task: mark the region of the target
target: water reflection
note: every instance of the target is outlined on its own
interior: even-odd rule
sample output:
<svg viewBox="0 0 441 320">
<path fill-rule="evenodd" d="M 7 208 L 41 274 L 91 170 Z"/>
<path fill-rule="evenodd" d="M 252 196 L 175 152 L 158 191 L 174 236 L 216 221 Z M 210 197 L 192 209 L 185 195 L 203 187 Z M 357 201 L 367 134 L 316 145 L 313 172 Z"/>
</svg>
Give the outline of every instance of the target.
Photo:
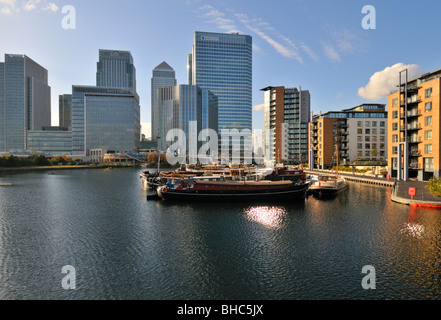
<svg viewBox="0 0 441 320">
<path fill-rule="evenodd" d="M 417 208 L 411 207 L 410 208 L 407 215 L 408 215 L 408 221 L 406 222 L 401 230 L 401 234 L 406 234 L 412 237 L 417 238 L 422 238 L 425 230 L 424 226 L 416 222 L 416 221 L 418 217 L 418 213 Z"/>
<path fill-rule="evenodd" d="M 247 219 L 250 221 L 256 222 L 270 229 L 279 229 L 283 227 L 287 212 L 284 207 L 255 206 L 248 208 L 245 212 Z"/>
</svg>

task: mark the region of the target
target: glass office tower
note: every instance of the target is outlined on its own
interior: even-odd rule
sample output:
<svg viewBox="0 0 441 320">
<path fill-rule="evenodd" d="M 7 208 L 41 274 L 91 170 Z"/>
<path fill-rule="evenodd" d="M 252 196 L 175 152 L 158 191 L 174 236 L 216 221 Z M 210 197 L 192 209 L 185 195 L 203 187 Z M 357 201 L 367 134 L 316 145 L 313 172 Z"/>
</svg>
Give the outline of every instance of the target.
<svg viewBox="0 0 441 320">
<path fill-rule="evenodd" d="M 202 129 L 212 129 L 217 131 L 217 97 L 207 89 L 201 89 L 200 87 L 192 85 L 179 85 L 177 86 L 158 89 L 159 121 L 160 138 L 158 142 L 159 149 L 165 151 L 174 142 L 166 141 L 167 133 L 174 129 L 180 129 L 184 131 L 186 135 L 186 146 L 189 147 L 192 137 L 190 133 L 190 122 L 194 121 L 198 123 L 196 128 L 198 136 Z M 193 141 L 199 151 L 202 142 L 198 141 Z"/>
<path fill-rule="evenodd" d="M 136 71 L 131 53 L 128 51 L 109 50 L 99 49 L 99 62 L 97 63 L 96 84 L 99 87 L 131 88 L 133 88 L 136 92 Z"/>
<path fill-rule="evenodd" d="M 236 33 L 226 34 L 222 33 L 200 32 L 195 32 L 193 50 L 187 66 L 189 74 L 188 78 L 193 84 L 209 90 L 218 97 L 218 129 L 237 129 L 239 130 L 246 129 L 252 130 L 252 37 L 248 35 L 244 35 Z"/>
<path fill-rule="evenodd" d="M 133 152 L 139 148 L 140 138 L 140 108 L 137 96 L 132 89 L 124 89 L 100 87 L 88 86 L 73 86 L 72 91 L 72 151 L 73 155 L 82 156 L 89 156 L 90 149 L 105 149 L 119 153 Z"/>
<path fill-rule="evenodd" d="M 164 61 L 153 69 L 151 81 L 151 138 L 153 141 L 157 140 L 159 133 L 159 118 L 158 93 L 157 89 L 176 86 L 177 82 L 175 76 L 175 71 Z"/>
<path fill-rule="evenodd" d="M 72 95 L 70 94 L 62 94 L 64 95 L 59 95 L 59 126 L 61 127 L 65 127 L 71 130 L 72 124 L 71 118 L 72 108 Z"/>
<path fill-rule="evenodd" d="M 40 130 L 45 126 L 50 126 L 51 122 L 51 113 L 50 88 L 48 85 L 48 74 L 47 70 L 25 55 L 9 54 L 5 54 L 5 61 L 0 64 L 0 151 L 22 151 L 27 149 L 27 135 L 29 130 Z"/>
</svg>

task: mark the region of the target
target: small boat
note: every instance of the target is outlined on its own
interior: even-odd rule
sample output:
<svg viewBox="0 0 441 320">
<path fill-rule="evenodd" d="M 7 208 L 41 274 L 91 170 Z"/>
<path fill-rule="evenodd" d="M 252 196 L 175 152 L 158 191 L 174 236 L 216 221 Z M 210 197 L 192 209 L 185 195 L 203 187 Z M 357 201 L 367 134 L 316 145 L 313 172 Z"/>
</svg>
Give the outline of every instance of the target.
<svg viewBox="0 0 441 320">
<path fill-rule="evenodd" d="M 312 180 L 309 189 L 311 193 L 317 196 L 322 197 L 335 195 L 342 191 L 346 189 L 346 183 L 345 178 L 332 175 L 319 175 L 316 179 Z"/>
<path fill-rule="evenodd" d="M 248 180 L 237 181 L 233 180 L 225 180 L 211 181 L 203 179 L 195 179 L 192 183 L 188 183 L 183 180 L 177 188 L 169 184 L 157 187 L 157 193 L 160 198 L 164 200 L 208 201 L 265 201 L 278 200 L 289 201 L 304 198 L 309 185 L 302 181 L 274 181 L 262 180 L 258 181 Z"/>
<path fill-rule="evenodd" d="M 0 183 L 0 186 L 14 186 L 14 182 L 10 182 L 8 183 Z"/>
</svg>

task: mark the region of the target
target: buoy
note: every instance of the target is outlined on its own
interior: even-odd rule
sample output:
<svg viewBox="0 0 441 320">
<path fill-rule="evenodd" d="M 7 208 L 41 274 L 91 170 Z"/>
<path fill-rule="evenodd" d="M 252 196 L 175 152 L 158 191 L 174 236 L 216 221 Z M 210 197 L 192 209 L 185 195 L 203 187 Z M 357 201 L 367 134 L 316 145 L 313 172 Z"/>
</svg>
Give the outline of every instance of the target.
<svg viewBox="0 0 441 320">
<path fill-rule="evenodd" d="M 168 187 L 163 187 L 162 189 L 162 193 L 166 193 L 168 189 L 166 188 Z"/>
</svg>

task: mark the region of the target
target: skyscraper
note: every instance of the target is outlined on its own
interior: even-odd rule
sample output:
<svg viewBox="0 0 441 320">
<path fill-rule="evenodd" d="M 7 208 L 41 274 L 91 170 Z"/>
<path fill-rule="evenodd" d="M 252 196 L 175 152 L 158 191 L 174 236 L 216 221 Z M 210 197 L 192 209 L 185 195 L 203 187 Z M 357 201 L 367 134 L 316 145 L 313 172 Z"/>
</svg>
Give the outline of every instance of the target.
<svg viewBox="0 0 441 320">
<path fill-rule="evenodd" d="M 193 50 L 187 67 L 189 73 L 188 78 L 193 84 L 209 90 L 218 97 L 218 129 L 236 129 L 240 130 L 247 129 L 252 130 L 252 37 L 248 35 L 243 35 L 236 33 L 224 34 L 226 33 L 195 32 Z"/>
<path fill-rule="evenodd" d="M 64 95 L 59 95 L 59 126 L 62 127 L 68 128 L 70 130 L 72 126 L 71 113 L 72 115 L 72 95 L 70 94 L 62 94 Z"/>
<path fill-rule="evenodd" d="M 196 133 L 198 136 L 202 129 L 211 129 L 217 131 L 217 97 L 207 89 L 201 89 L 200 87 L 192 85 L 179 85 L 174 87 L 158 88 L 159 123 L 158 127 L 160 137 L 158 145 L 160 150 L 166 151 L 173 142 L 166 141 L 167 133 L 171 130 L 176 129 L 180 129 L 186 133 L 186 143 L 187 149 L 192 142 L 199 149 L 201 142 L 196 137 L 196 141 L 191 141 L 192 137 L 190 133 L 190 122 L 196 122 Z"/>
<path fill-rule="evenodd" d="M 158 92 L 158 88 L 163 88 L 176 86 L 177 82 L 175 76 L 175 71 L 164 61 L 153 69 L 151 83 L 151 139 L 156 141 L 160 130 L 158 126 L 160 120 L 159 119 Z"/>
<path fill-rule="evenodd" d="M 136 92 L 136 71 L 131 53 L 128 51 L 120 51 L 99 49 L 99 60 L 97 64 L 96 83 L 98 87 L 133 88 Z"/>
<path fill-rule="evenodd" d="M 78 156 L 90 156 L 90 149 L 105 149 L 116 152 L 130 152 L 138 149 L 140 138 L 140 112 L 139 97 L 136 91 L 136 74 L 131 53 L 127 51 L 99 50 L 99 61 L 97 65 L 97 86 L 72 86 L 72 154 Z"/>
<path fill-rule="evenodd" d="M 50 126 L 51 122 L 51 117 L 50 88 L 48 85 L 48 74 L 47 70 L 25 55 L 9 54 L 5 54 L 5 61 L 0 64 L 0 151 L 27 150 L 27 133 L 31 130 L 40 130 L 45 126 Z"/>
</svg>

